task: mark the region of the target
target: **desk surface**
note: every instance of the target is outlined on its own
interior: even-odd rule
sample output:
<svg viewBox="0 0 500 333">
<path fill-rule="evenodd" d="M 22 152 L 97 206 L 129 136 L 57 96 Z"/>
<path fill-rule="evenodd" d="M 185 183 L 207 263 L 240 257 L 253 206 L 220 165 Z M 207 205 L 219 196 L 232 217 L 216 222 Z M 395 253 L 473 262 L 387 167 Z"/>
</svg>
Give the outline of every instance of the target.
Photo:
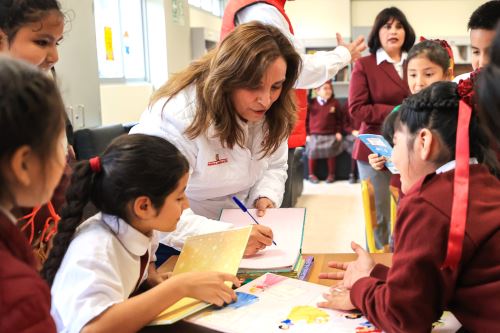
<svg viewBox="0 0 500 333">
<path fill-rule="evenodd" d="M 321 272 L 335 271 L 336 270 L 328 267 L 328 262 L 333 261 L 353 261 L 357 256 L 353 253 L 339 253 L 337 254 L 304 254 L 304 256 L 314 255 L 314 263 L 311 271 L 308 277 L 308 281 L 311 282 L 329 286 L 335 283 L 331 280 L 318 279 L 318 274 Z M 197 333 L 212 333 L 216 331 L 201 327 L 182 321 L 181 321 L 171 325 L 167 325 L 146 327 L 141 330 L 141 332 L 148 333 L 163 333 L 174 332 Z M 371 255 L 376 262 L 389 266 L 391 265 L 392 255 L 391 253 L 379 253 Z M 178 256 L 173 256 L 157 269 L 161 272 L 165 272 L 172 271 Z"/>
</svg>

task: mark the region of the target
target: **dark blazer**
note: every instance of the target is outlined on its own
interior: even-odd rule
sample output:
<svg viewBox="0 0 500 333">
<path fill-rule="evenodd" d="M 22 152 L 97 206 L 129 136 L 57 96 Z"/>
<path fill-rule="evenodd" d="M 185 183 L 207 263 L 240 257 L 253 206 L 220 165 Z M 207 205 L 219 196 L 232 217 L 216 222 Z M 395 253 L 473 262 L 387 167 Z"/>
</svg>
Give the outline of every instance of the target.
<svg viewBox="0 0 500 333">
<path fill-rule="evenodd" d="M 392 110 L 396 106 L 400 104 L 410 93 L 406 77 L 406 65 L 404 71 L 405 73 L 403 81 L 399 76 L 393 65 L 385 61 L 377 65 L 375 55 L 370 55 L 361 58 L 356 62 L 353 70 L 349 88 L 349 111 L 353 119 L 361 124 L 360 133 L 365 133 L 380 134 L 382 124 L 385 118 Z M 360 140 L 356 140 L 353 151 L 353 158 L 357 160 L 368 162 L 368 156 L 371 152 Z"/>
<path fill-rule="evenodd" d="M 442 264 L 446 256 L 453 198 L 454 170 L 439 174 L 431 174 L 423 178 L 410 188 L 398 204 L 398 215 L 394 230 L 394 252 L 391 269 L 381 265 L 376 265 L 368 277 L 364 277 L 355 282 L 350 293 L 352 303 L 365 314 L 370 322 L 387 332 L 430 332 L 432 323 L 436 321 L 446 309 L 453 313 L 467 332 L 500 332 L 500 181 L 490 174 L 484 165 L 470 165 L 470 193 L 462 256 L 457 270 L 441 269 Z"/>
<path fill-rule="evenodd" d="M 0 332 L 16 332 L 45 333 L 56 332 L 55 324 L 50 314 L 51 303 L 49 287 L 36 270 L 35 261 L 30 247 L 25 238 L 14 224 L 0 210 Z"/>
</svg>

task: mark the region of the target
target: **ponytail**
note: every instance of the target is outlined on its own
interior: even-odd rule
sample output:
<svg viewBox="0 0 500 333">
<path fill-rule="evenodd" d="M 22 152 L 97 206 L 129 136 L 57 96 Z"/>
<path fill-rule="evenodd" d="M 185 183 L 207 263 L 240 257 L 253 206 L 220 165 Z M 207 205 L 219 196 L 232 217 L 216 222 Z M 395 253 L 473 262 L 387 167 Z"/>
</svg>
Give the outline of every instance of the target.
<svg viewBox="0 0 500 333">
<path fill-rule="evenodd" d="M 83 161 L 76 164 L 72 177 L 71 184 L 66 193 L 66 202 L 61 211 L 61 219 L 58 225 L 58 230 L 53 242 L 53 247 L 45 263 L 41 272 L 42 277 L 51 285 L 65 255 L 77 228 L 83 222 L 82 217 L 84 208 L 89 201 L 91 192 L 93 175 L 89 161 Z"/>
</svg>

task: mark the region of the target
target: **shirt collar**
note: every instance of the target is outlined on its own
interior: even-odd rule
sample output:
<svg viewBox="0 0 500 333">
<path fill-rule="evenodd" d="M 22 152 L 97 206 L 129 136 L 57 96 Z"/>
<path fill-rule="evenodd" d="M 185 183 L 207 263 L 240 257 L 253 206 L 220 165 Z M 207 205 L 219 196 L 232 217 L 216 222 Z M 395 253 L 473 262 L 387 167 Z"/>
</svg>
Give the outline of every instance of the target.
<svg viewBox="0 0 500 333">
<path fill-rule="evenodd" d="M 327 100 L 326 100 L 323 98 L 319 96 L 317 96 L 317 100 L 320 105 L 322 105 L 326 104 Z"/>
<path fill-rule="evenodd" d="M 111 230 L 119 240 L 122 245 L 130 252 L 135 255 L 140 256 L 144 255 L 150 247 L 151 242 L 151 238 L 143 234 L 124 221 L 118 217 L 113 215 L 102 214 L 102 220 Z"/>
<path fill-rule="evenodd" d="M 387 61 L 389 63 L 399 65 L 403 63 L 407 58 L 408 55 L 406 51 L 402 52 L 400 61 L 397 63 L 391 58 L 383 48 L 379 48 L 376 52 L 376 59 L 377 65 L 380 65 L 383 61 Z"/>
<path fill-rule="evenodd" d="M 439 174 L 447 172 L 455 169 L 456 165 L 456 160 L 453 160 L 443 165 L 439 168 L 436 170 L 436 174 Z M 469 165 L 479 164 L 477 158 L 473 157 L 472 156 L 469 160 Z"/>
<path fill-rule="evenodd" d="M 12 221 L 13 224 L 17 224 L 17 220 L 12 213 L 8 210 L 1 206 L 0 207 L 0 212 L 2 212 L 8 219 Z"/>
</svg>

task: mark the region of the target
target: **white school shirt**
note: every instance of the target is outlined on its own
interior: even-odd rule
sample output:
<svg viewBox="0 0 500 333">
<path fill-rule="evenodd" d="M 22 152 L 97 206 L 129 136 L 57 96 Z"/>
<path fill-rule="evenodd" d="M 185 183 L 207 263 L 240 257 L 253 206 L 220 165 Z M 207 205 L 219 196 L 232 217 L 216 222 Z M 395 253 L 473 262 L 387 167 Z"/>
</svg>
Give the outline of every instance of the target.
<svg viewBox="0 0 500 333">
<path fill-rule="evenodd" d="M 188 236 L 230 229 L 232 224 L 217 221 L 223 208 L 237 208 L 231 197 L 236 196 L 250 208 L 258 197 L 268 197 L 277 207 L 281 205 L 287 173 L 288 146 L 285 139 L 273 155 L 262 158 L 259 153 L 264 136 L 265 125 L 263 121 L 255 123 L 239 122 L 244 130 L 247 141 L 246 147 L 235 146 L 231 149 L 222 146 L 212 127 L 208 128 L 208 133 L 200 135 L 194 139 L 188 139 L 184 133 L 186 128 L 192 123 L 195 113 L 196 100 L 195 87 L 191 85 L 169 100 L 165 106 L 166 99 L 161 99 L 142 114 L 139 124 L 132 128 L 131 133 L 140 133 L 159 136 L 166 139 L 177 147 L 188 160 L 190 167 L 190 177 L 186 191 L 191 208 L 184 211 L 175 231 L 170 233 L 162 233 L 160 243 L 180 249 Z"/>
<path fill-rule="evenodd" d="M 404 51 L 402 52 L 400 61 L 396 63 L 387 53 L 383 48 L 379 48 L 376 52 L 376 59 L 377 65 L 378 65 L 384 61 L 385 61 L 392 64 L 396 70 L 396 71 L 401 79 L 405 78 L 404 77 L 404 70 L 403 66 L 404 62 L 407 58 L 408 54 Z"/>
<path fill-rule="evenodd" d="M 337 74 L 337 72 L 349 64 L 351 60 L 351 55 L 348 49 L 343 46 L 337 46 L 333 51 L 319 51 L 313 54 L 304 54 L 302 45 L 289 30 L 289 24 L 277 8 L 267 3 L 256 3 L 242 9 L 236 14 L 235 21 L 235 25 L 246 23 L 252 21 L 256 21 L 276 27 L 287 37 L 300 55 L 302 59 L 302 69 L 294 88 L 299 89 L 308 89 L 317 88 Z"/>
<path fill-rule="evenodd" d="M 468 73 L 464 73 L 459 75 L 454 78 L 452 82 L 453 82 L 458 84 L 461 80 L 465 80 L 469 79 L 470 76 L 472 72 L 466 72 Z"/>
<path fill-rule="evenodd" d="M 52 301 L 51 314 L 56 324 L 57 332 L 79 332 L 90 321 L 111 306 L 126 300 L 135 289 L 139 278 L 140 270 L 140 257 L 149 250 L 149 261 L 155 260 L 154 254 L 158 246 L 158 241 L 155 233 L 150 237 L 143 234 L 116 216 L 98 213 L 84 222 L 79 226 L 56 275 L 51 289 Z M 147 279 L 147 265 L 141 281 Z"/>
</svg>

